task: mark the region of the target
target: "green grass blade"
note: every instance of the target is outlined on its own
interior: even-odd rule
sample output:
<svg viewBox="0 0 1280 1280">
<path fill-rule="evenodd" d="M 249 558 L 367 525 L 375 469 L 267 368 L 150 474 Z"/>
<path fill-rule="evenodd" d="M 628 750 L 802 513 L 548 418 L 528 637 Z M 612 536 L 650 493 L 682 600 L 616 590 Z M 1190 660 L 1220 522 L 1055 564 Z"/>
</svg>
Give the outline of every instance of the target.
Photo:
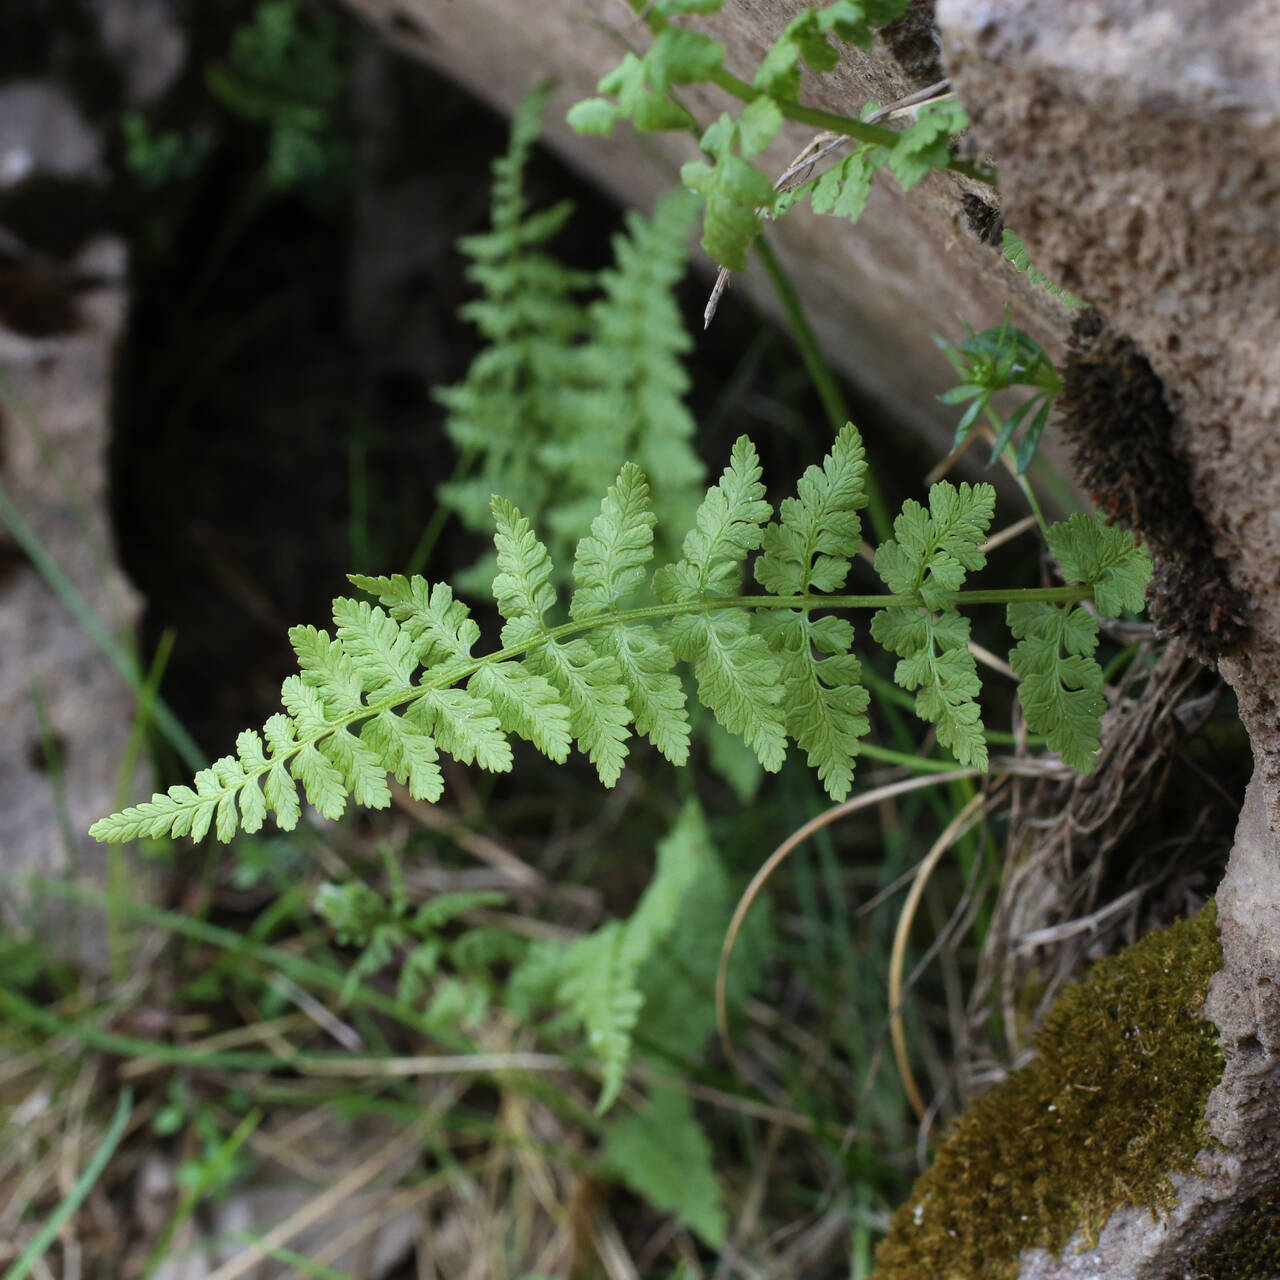
<svg viewBox="0 0 1280 1280">
<path fill-rule="evenodd" d="M 48 1250 L 62 1228 L 85 1200 L 108 1164 L 123 1137 L 133 1110 L 132 1089 L 125 1088 L 121 1094 L 112 1122 L 101 1144 L 67 1196 L 16 1260 L 4 1273 L 3 1280 L 23 1280 Z"/>
</svg>

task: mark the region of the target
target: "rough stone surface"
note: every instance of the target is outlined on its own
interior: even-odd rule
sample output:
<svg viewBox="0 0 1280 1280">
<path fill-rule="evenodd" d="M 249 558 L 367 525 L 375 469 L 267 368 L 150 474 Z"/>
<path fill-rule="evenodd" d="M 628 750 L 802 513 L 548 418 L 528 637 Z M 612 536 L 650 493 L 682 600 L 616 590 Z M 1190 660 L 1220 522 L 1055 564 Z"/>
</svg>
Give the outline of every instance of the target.
<svg viewBox="0 0 1280 1280">
<path fill-rule="evenodd" d="M 1188 1259 L 1274 1171 L 1280 1144 L 1280 546 L 1280 360 L 1275 343 L 1280 306 L 1280 11 L 1271 0 L 1186 0 L 1179 4 L 1118 0 L 1063 6 L 1043 0 L 941 0 L 938 12 L 949 69 L 983 144 L 999 164 L 1005 213 L 1026 239 L 1033 261 L 1094 302 L 1115 330 L 1131 339 L 1161 379 L 1174 419 L 1173 444 L 1188 465 L 1191 493 L 1232 584 L 1246 598 L 1250 637 L 1219 660 L 1219 669 L 1236 690 L 1255 753 L 1255 772 L 1218 902 L 1225 966 L 1212 987 L 1205 1013 L 1219 1026 L 1228 1069 L 1207 1110 L 1211 1132 L 1223 1145 L 1201 1155 L 1203 1177 L 1178 1179 L 1180 1206 L 1159 1223 L 1140 1212 L 1114 1215 L 1094 1249 L 1024 1257 L 1023 1277 L 1106 1277 L 1110 1280 L 1184 1276 Z"/>
<path fill-rule="evenodd" d="M 1172 5 L 1137 0 L 1071 5 L 944 0 L 939 7 L 949 66 L 981 140 L 999 159 L 1005 214 L 1025 237 L 1034 262 L 1089 298 L 1117 331 L 1130 337 L 1162 380 L 1177 423 L 1175 441 L 1190 465 L 1193 493 L 1233 582 L 1248 598 L 1256 640 L 1220 664 L 1237 691 L 1262 773 L 1272 829 L 1280 832 L 1280 432 L 1280 357 L 1275 342 L 1280 310 L 1280 13 L 1272 0 L 1198 1 Z"/>
<path fill-rule="evenodd" d="M 31 534 L 89 608 L 127 650 L 132 644 L 141 602 L 118 565 L 108 512 L 107 476 L 112 370 L 128 312 L 125 242 L 92 222 L 105 173 L 102 125 L 86 118 L 66 85 L 54 79 L 21 78 L 0 85 L 0 488 Z M 85 834 L 92 821 L 116 807 L 117 788 L 134 713 L 133 693 L 5 523 L 0 525 L 0 874 L 20 881 L 32 873 L 102 881 L 107 861 L 102 848 Z M 107 959 L 102 935 L 60 912 L 50 923 L 51 939 L 61 953 L 99 965 Z M 26 895 L 9 884 L 3 896 L 8 919 L 25 914 Z M 96 8 L 104 22 L 118 7 L 104 0 Z M 161 41 L 165 30 L 153 22 L 153 37 Z M 66 217 L 44 213 L 56 204 Z"/>
<path fill-rule="evenodd" d="M 1066 331 L 1065 311 L 1051 296 L 1031 285 L 970 231 L 961 203 L 965 190 L 990 190 L 952 175 L 933 174 L 907 197 L 888 176 L 875 184 L 867 212 L 856 227 L 797 208 L 771 231 L 785 267 L 794 278 L 824 348 L 867 395 L 876 398 L 903 426 L 924 439 L 933 460 L 947 452 L 956 418 L 933 399 L 955 379 L 930 339 L 934 332 L 962 338 L 966 321 L 979 328 L 998 323 L 1009 301 L 1015 322 L 1035 333 L 1058 356 Z M 678 166 L 696 152 L 692 138 L 684 135 L 638 135 L 623 123 L 610 138 L 578 138 L 563 121 L 569 105 L 594 93 L 596 82 L 627 49 L 643 50 L 649 37 L 623 0 L 544 0 L 514 21 L 510 0 L 469 0 L 451 5 L 425 0 L 345 0 L 396 47 L 431 64 L 506 112 L 532 87 L 550 76 L 557 81 L 547 114 L 547 141 L 573 164 L 630 204 L 648 209 L 658 194 L 678 184 Z M 938 69 L 924 25 L 928 5 L 915 5 L 911 20 L 891 43 L 881 38 L 870 52 L 846 46 L 840 67 L 828 76 L 807 78 L 805 103 L 855 115 L 869 98 L 888 103 L 929 83 Z M 726 44 L 728 68 L 748 74 L 805 0 L 735 0 L 705 26 Z M 788 125 L 762 162 L 769 172 L 780 173 L 813 135 L 806 126 Z M 776 311 L 768 281 L 757 267 L 735 282 L 725 306 L 739 288 Z M 726 96 L 681 90 L 698 119 L 708 121 L 731 103 Z"/>
</svg>

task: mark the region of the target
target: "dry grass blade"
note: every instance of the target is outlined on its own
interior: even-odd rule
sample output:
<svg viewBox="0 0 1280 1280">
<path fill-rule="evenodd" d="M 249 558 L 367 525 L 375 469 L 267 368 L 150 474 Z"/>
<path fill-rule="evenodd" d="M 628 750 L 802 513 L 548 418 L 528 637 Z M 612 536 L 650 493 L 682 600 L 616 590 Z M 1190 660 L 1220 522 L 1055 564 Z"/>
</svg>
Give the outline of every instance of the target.
<svg viewBox="0 0 1280 1280">
<path fill-rule="evenodd" d="M 721 1044 L 728 1060 L 737 1074 L 742 1075 L 729 1035 L 727 1015 L 727 977 L 729 961 L 744 920 L 756 898 L 775 871 L 795 849 L 816 832 L 844 817 L 879 804 L 889 798 L 942 783 L 981 776 L 981 771 L 974 769 L 958 769 L 953 771 L 905 779 L 874 789 L 828 809 L 797 829 L 772 852 L 754 876 L 737 904 L 726 933 L 718 964 L 715 988 L 716 1021 Z"/>
<path fill-rule="evenodd" d="M 338 1182 L 304 1206 L 265 1235 L 259 1244 L 253 1245 L 209 1275 L 206 1280 L 237 1280 L 252 1270 L 265 1256 L 261 1245 L 269 1248 L 283 1246 L 308 1227 L 328 1215 L 352 1195 L 390 1167 L 401 1157 L 409 1153 L 438 1118 L 435 1111 L 430 1110 L 398 1140 L 387 1145 L 353 1169 Z"/>
<path fill-rule="evenodd" d="M 902 1018 L 903 974 L 908 937 L 924 888 L 942 856 L 981 819 L 981 810 L 986 798 L 982 792 L 974 795 L 947 825 L 918 867 L 909 892 L 900 914 L 891 952 L 888 980 L 889 1026 L 896 1066 L 909 1101 L 918 1118 L 924 1120 L 927 1109 L 911 1071 L 906 1049 L 905 1031 Z"/>
</svg>

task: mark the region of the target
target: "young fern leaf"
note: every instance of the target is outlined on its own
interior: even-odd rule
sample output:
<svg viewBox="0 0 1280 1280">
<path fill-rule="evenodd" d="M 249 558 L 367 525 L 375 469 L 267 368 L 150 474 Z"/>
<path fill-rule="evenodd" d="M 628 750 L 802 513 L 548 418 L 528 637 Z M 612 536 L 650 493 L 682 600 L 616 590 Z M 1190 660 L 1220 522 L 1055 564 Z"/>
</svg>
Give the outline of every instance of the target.
<svg viewBox="0 0 1280 1280">
<path fill-rule="evenodd" d="M 1017 691 L 1030 731 L 1047 734 L 1047 745 L 1069 765 L 1087 775 L 1095 766 L 1099 748 L 1100 716 L 1107 706 L 1100 692 L 1104 675 L 1094 657 L 1098 631 L 1096 619 L 1082 607 L 1049 603 L 1011 603 L 1006 610 L 1010 630 L 1019 643 L 1010 654 L 1011 665 L 1022 681 Z M 1088 515 L 1076 514 L 1049 529 L 1048 541 L 1067 582 L 1092 585 L 1095 607 L 1105 616 L 1117 617 L 1126 610 L 1141 609 L 1152 567 L 1149 557 L 1127 533 Z"/>
<path fill-rule="evenodd" d="M 542 618 L 556 604 L 556 594 L 550 583 L 553 564 L 526 518 L 505 499 L 494 496 L 492 506 L 497 532 L 495 538 L 499 572 L 493 583 L 493 595 L 506 622 L 502 634 L 503 644 L 511 647 L 539 637 L 544 642 L 527 654 L 524 665 L 535 674 L 543 677 L 554 687 L 569 710 L 569 731 L 593 764 L 605 786 L 612 786 L 620 774 L 627 752 L 628 725 L 631 720 L 621 669 L 613 656 L 597 653 L 586 639 L 580 638 L 563 643 L 551 636 Z"/>
<path fill-rule="evenodd" d="M 665 633 L 677 658 L 692 662 L 700 699 L 728 731 L 742 737 L 767 771 L 776 772 L 782 765 L 786 748 L 785 714 L 781 708 L 780 664 L 762 637 L 752 631 L 750 614 L 741 607 L 672 617 Z M 691 603 L 735 595 L 740 587 L 742 561 L 761 544 L 763 524 L 772 512 L 765 499 L 758 457 L 749 438 L 740 436 L 718 485 L 708 491 L 683 545 L 684 559 L 658 570 L 652 583 L 656 595 L 666 603 Z"/>
<path fill-rule="evenodd" d="M 633 1035 L 645 1001 L 639 986 L 643 971 L 659 954 L 681 918 L 681 907 L 697 889 L 700 876 L 715 860 L 702 812 L 695 802 L 687 803 L 668 835 L 659 843 L 654 877 L 629 920 L 612 922 L 569 945 L 543 944 L 531 950 L 510 978 L 509 1001 L 527 1017 L 536 1007 L 554 1003 L 586 1030 L 589 1045 L 602 1065 L 602 1090 L 596 1111 L 605 1113 L 617 1098 L 632 1059 Z"/>
<path fill-rule="evenodd" d="M 655 1086 L 644 1109 L 621 1116 L 608 1126 L 605 1134 L 604 1163 L 629 1188 L 693 1232 L 713 1248 L 723 1243 L 727 1228 L 727 1213 L 715 1174 L 712 1147 L 696 1117 L 689 1096 L 681 1089 Z"/>
<path fill-rule="evenodd" d="M 909 499 L 894 523 L 895 538 L 881 545 L 875 556 L 875 569 L 893 593 L 918 593 L 924 607 L 896 606 L 878 611 L 872 621 L 872 637 L 902 658 L 895 670 L 895 682 L 907 690 L 917 690 L 916 709 L 920 716 L 936 725 L 939 742 L 953 751 L 960 764 L 987 768 L 988 758 L 977 699 L 980 688 L 975 662 L 968 648 L 969 622 L 953 608 L 939 608 L 947 594 L 960 588 L 967 572 L 982 568 L 986 558 L 980 548 L 994 510 L 995 490 L 988 484 L 955 486 L 943 481 L 930 487 L 929 510 Z"/>
<path fill-rule="evenodd" d="M 763 634 L 781 662 L 787 732 L 806 753 L 832 800 L 845 800 L 851 785 L 858 740 L 869 730 L 866 709 L 870 697 L 859 683 L 862 668 L 850 653 L 854 630 L 847 621 L 834 617 L 814 618 L 809 610 L 775 610 L 761 619 Z M 847 423 L 821 467 L 810 466 L 798 484 L 798 497 L 782 501 L 779 523 L 772 523 L 763 531 L 763 552 L 754 565 L 756 580 L 770 593 L 781 596 L 838 591 L 844 586 L 852 558 L 861 546 L 861 526 L 857 511 L 869 501 L 863 483 L 866 467 L 864 451 L 856 430 Z"/>
<path fill-rule="evenodd" d="M 1065 763 L 1087 775 L 1094 767 L 1099 746 L 1100 718 L 1107 705 L 1101 693 L 1103 673 L 1093 656 L 1097 643 L 1097 622 L 1084 608 L 1035 602 L 1009 604 L 1006 615 L 1011 633 L 1019 642 L 1010 653 L 1010 664 L 1020 679 L 1018 695 L 1030 732 L 1046 734 L 1048 749 L 1059 754 Z"/>
<path fill-rule="evenodd" d="M 652 560 L 654 516 L 649 507 L 649 489 L 642 471 L 628 462 L 607 495 L 587 537 L 579 543 L 573 572 L 579 587 L 571 600 L 570 615 L 577 621 L 616 615 L 621 600 L 643 585 L 646 565 Z M 591 642 L 597 653 L 616 661 L 630 690 L 628 701 L 637 732 L 645 736 L 674 764 L 684 764 L 688 759 L 690 731 L 683 686 L 674 671 L 675 655 L 652 626 L 617 622 L 594 631 Z"/>
</svg>

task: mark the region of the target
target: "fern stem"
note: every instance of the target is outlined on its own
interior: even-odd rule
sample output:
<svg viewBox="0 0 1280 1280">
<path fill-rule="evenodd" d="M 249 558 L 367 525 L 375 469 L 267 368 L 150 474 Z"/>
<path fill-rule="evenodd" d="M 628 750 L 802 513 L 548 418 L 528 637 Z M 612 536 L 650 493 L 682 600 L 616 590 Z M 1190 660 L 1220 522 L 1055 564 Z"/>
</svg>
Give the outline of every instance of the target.
<svg viewBox="0 0 1280 1280">
<path fill-rule="evenodd" d="M 792 596 L 748 595 L 645 606 L 598 615 L 582 621 L 572 621 L 544 630 L 540 635 L 471 660 L 444 667 L 434 679 L 428 679 L 326 724 L 325 732 L 303 739 L 272 761 L 289 759 L 305 746 L 312 745 L 336 731 L 357 724 L 384 711 L 392 711 L 413 702 L 430 691 L 457 685 L 488 664 L 515 660 L 551 641 L 559 641 L 606 626 L 651 621 L 730 609 L 787 609 L 809 611 L 815 609 L 880 609 L 898 607 L 923 607 L 918 592 L 853 595 L 804 594 Z M 932 607 L 942 609 L 974 604 L 1025 602 L 1075 603 L 1093 596 L 1092 586 L 1077 585 L 1051 588 L 968 590 L 939 593 Z M 248 774 L 253 778 L 266 772 L 269 765 Z"/>
<path fill-rule="evenodd" d="M 899 131 L 791 101 L 774 99 L 784 117 L 795 122 L 807 124 L 819 130 L 840 134 L 861 142 L 892 149 L 899 139 Z M 749 104 L 763 95 L 761 90 L 729 72 L 719 69 L 711 72 L 709 79 L 734 97 Z M 995 169 L 961 158 L 952 152 L 944 168 L 993 188 L 999 187 Z"/>
<path fill-rule="evenodd" d="M 793 339 L 834 432 L 838 433 L 851 418 L 840 386 L 827 363 L 805 313 L 802 301 L 763 232 L 755 238 L 754 247 L 783 309 Z M 884 542 L 893 537 L 892 521 L 883 495 L 870 474 L 864 476 L 863 484 L 868 497 L 867 512 L 878 542 Z"/>
</svg>

